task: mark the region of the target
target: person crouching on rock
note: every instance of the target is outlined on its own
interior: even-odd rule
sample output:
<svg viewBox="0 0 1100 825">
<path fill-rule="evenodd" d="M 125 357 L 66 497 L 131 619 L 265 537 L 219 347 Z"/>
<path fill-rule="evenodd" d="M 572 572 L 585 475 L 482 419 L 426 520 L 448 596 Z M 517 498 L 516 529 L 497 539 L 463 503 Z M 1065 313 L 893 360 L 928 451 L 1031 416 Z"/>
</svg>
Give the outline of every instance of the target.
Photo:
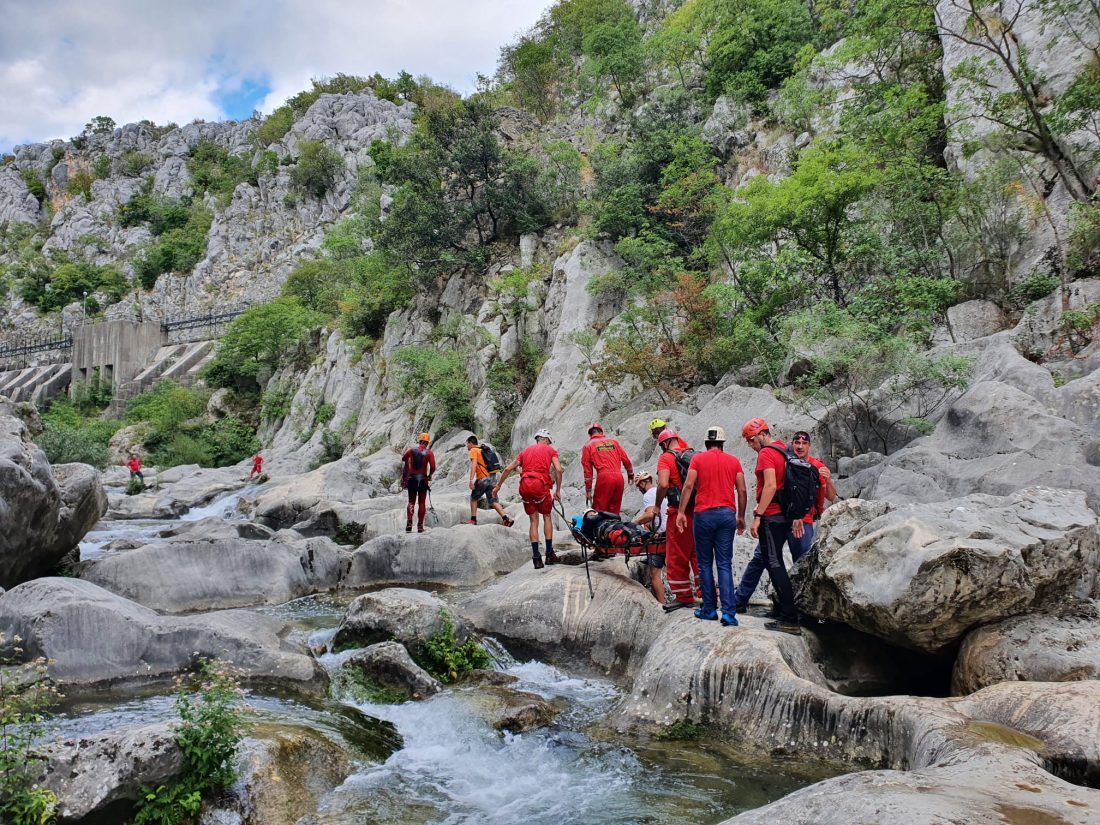
<svg viewBox="0 0 1100 825">
<path fill-rule="evenodd" d="M 743 534 L 745 527 L 744 514 L 747 496 L 743 467 L 737 457 L 724 453 L 725 431 L 720 425 L 708 428 L 705 438 L 706 452 L 692 456 L 681 494 L 689 502 L 694 491 L 694 542 L 698 561 L 703 605 L 694 612 L 698 619 L 714 620 L 719 618 L 715 603 L 714 571 L 717 566 L 718 589 L 721 603 L 721 625 L 737 626 L 732 564 L 735 531 Z M 678 528 L 686 529 L 686 514 L 681 512 L 677 514 Z"/>
<path fill-rule="evenodd" d="M 130 472 L 130 477 L 131 481 L 136 478 L 141 482 L 142 487 L 144 487 L 144 477 L 143 477 L 141 461 L 136 454 L 131 454 L 127 462 L 127 466 Z"/>
<path fill-rule="evenodd" d="M 667 530 L 668 503 L 666 498 L 659 509 L 656 503 L 657 488 L 651 473 L 642 471 L 637 477 L 635 483 L 638 490 L 642 493 L 644 512 L 633 523 L 660 531 Z M 649 548 L 647 559 L 647 565 L 652 593 L 663 606 L 665 602 L 665 588 L 662 572 L 665 565 L 666 553 L 666 544 L 662 542 Z"/>
<path fill-rule="evenodd" d="M 510 527 L 515 523 L 505 512 L 494 492 L 496 479 L 501 469 L 496 453 L 486 446 L 480 445 L 477 437 L 471 434 L 466 441 L 470 462 L 469 486 L 471 491 L 470 500 L 470 524 L 477 525 L 477 508 L 481 499 L 486 497 L 488 505 L 494 509 L 500 517 L 504 526 Z M 490 468 L 485 456 L 490 455 L 495 466 Z"/>
<path fill-rule="evenodd" d="M 423 432 L 419 434 L 417 447 L 406 450 L 402 457 L 403 467 L 401 484 L 408 492 L 407 518 L 405 532 L 411 532 L 414 506 L 418 506 L 417 519 L 418 532 L 425 532 L 424 522 L 426 511 L 426 498 L 436 466 L 434 454 L 429 448 L 431 433 Z"/>
<path fill-rule="evenodd" d="M 561 498 L 563 471 L 557 451 L 553 448 L 550 434 L 547 429 L 540 429 L 535 435 L 535 443 L 524 449 L 503 471 L 493 490 L 494 496 L 498 497 L 503 483 L 518 467 L 520 471 L 519 492 L 524 508 L 530 519 L 529 536 L 531 542 L 533 567 L 540 570 L 544 565 L 539 549 L 538 517 L 542 517 L 547 564 L 554 564 L 559 561 L 553 549 L 553 525 L 552 520 L 553 502 Z"/>
<path fill-rule="evenodd" d="M 594 510 L 620 514 L 625 486 L 622 471 L 625 466 L 628 482 L 633 480 L 633 468 L 630 459 L 617 440 L 604 435 L 602 424 L 595 421 L 588 430 L 589 440 L 582 449 L 581 460 L 584 477 L 586 501 Z M 596 477 L 594 494 L 592 489 L 594 473 Z"/>
</svg>

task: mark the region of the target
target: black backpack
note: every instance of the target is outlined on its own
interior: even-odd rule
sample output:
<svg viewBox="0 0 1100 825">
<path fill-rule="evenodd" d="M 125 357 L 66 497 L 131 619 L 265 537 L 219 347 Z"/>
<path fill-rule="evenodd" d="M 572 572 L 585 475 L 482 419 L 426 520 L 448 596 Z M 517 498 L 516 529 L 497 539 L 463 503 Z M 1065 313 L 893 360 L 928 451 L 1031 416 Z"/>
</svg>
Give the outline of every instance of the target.
<svg viewBox="0 0 1100 825">
<path fill-rule="evenodd" d="M 418 448 L 411 449 L 410 472 L 410 477 L 417 477 L 426 475 L 425 471 L 428 463 L 428 450 L 421 450 Z"/>
<path fill-rule="evenodd" d="M 804 518 L 815 506 L 820 485 L 820 473 L 808 460 L 797 457 L 789 447 L 785 450 L 769 444 L 766 448 L 772 449 L 784 456 L 785 468 L 783 487 L 778 491 L 777 499 L 784 517 L 792 521 Z"/>
<path fill-rule="evenodd" d="M 500 457 L 490 445 L 484 442 L 480 444 L 481 455 L 487 471 L 491 473 L 501 471 L 503 467 Z"/>
<path fill-rule="evenodd" d="M 686 479 L 692 458 L 698 453 L 694 450 L 689 448 L 678 452 L 673 450 L 676 463 L 682 482 L 686 481 Z M 696 489 L 693 489 L 691 497 L 684 507 L 680 508 L 680 494 L 681 488 L 670 486 L 666 495 L 669 505 L 682 509 L 685 513 L 693 512 Z"/>
</svg>

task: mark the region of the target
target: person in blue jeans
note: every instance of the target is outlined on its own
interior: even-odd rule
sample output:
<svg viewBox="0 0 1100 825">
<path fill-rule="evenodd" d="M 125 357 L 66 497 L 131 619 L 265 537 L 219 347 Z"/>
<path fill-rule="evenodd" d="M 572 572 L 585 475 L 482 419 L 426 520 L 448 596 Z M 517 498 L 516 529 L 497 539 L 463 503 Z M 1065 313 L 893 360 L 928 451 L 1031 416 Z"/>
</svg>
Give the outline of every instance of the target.
<svg viewBox="0 0 1100 825">
<path fill-rule="evenodd" d="M 707 450 L 692 457 L 681 493 L 681 501 L 694 508 L 694 536 L 703 603 L 695 612 L 696 619 L 719 620 L 715 596 L 715 568 L 717 568 L 717 587 L 721 609 L 721 624 L 728 626 L 737 626 L 732 567 L 734 534 L 745 530 L 744 513 L 747 497 L 743 468 L 736 456 L 724 453 L 725 433 L 722 427 L 716 426 L 708 429 L 704 443 Z M 685 507 L 677 513 L 678 529 L 686 529 Z"/>
<path fill-rule="evenodd" d="M 811 548 L 815 532 L 815 521 L 819 519 L 827 502 L 832 502 L 838 497 L 828 467 L 816 457 L 810 456 L 811 441 L 809 433 L 805 431 L 797 431 L 791 443 L 793 452 L 799 457 L 807 460 L 818 469 L 821 484 L 814 507 L 804 520 L 802 536 L 796 537 L 792 528 L 787 529 L 787 544 L 794 562 L 798 562 Z M 761 546 L 759 543 L 750 561 L 746 567 L 736 591 L 736 605 L 739 612 L 744 612 L 767 566 Z"/>
</svg>

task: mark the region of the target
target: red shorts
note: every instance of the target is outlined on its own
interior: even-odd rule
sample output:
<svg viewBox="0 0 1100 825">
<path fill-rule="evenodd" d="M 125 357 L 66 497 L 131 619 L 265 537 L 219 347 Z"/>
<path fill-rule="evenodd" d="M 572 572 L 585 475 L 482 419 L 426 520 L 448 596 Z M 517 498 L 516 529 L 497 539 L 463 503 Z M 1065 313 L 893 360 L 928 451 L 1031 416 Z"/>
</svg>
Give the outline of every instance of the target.
<svg viewBox="0 0 1100 825">
<path fill-rule="evenodd" d="M 531 476 L 520 478 L 519 493 L 523 503 L 525 513 L 529 515 L 535 514 L 550 515 L 553 508 L 553 500 L 550 483 L 546 479 Z"/>
</svg>

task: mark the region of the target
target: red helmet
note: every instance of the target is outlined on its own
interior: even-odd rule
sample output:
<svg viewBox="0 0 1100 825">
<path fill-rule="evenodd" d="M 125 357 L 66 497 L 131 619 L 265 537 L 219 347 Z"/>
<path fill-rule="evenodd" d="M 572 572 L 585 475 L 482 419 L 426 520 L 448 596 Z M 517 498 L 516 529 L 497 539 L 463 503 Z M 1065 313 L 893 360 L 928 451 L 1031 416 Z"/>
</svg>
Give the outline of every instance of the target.
<svg viewBox="0 0 1100 825">
<path fill-rule="evenodd" d="M 595 431 L 604 432 L 604 429 L 601 423 L 597 421 L 592 423 L 588 429 L 588 434 L 591 435 Z"/>
<path fill-rule="evenodd" d="M 657 437 L 658 444 L 663 446 L 664 442 L 671 439 L 678 439 L 678 434 L 669 429 L 664 429 Z"/>
<path fill-rule="evenodd" d="M 765 420 L 761 418 L 752 418 L 744 426 L 742 432 L 743 438 L 750 439 L 762 432 L 769 430 L 769 426 Z"/>
</svg>

